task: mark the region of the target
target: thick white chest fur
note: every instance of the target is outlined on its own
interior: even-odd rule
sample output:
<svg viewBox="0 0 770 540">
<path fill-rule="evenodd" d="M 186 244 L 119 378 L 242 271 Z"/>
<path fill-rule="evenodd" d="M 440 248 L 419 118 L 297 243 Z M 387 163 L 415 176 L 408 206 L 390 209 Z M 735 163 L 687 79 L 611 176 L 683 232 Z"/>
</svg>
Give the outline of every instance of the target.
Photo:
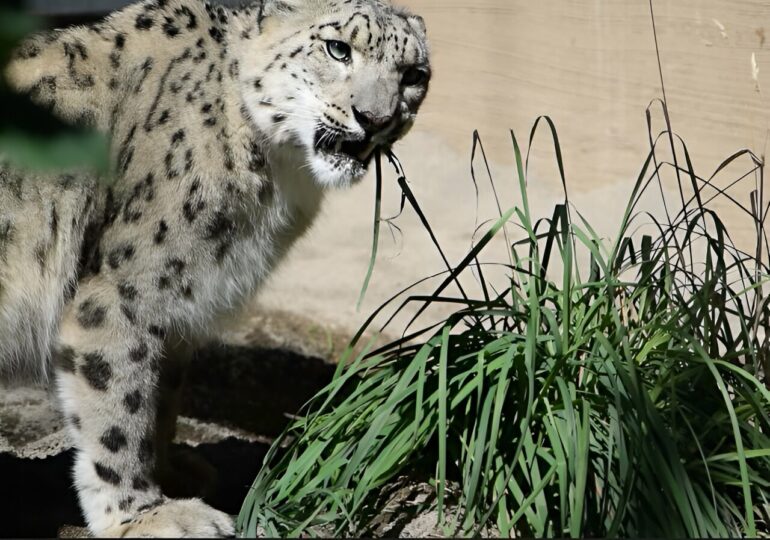
<svg viewBox="0 0 770 540">
<path fill-rule="evenodd" d="M 312 177 L 300 153 L 285 150 L 272 153 L 269 158 L 271 185 L 259 200 L 252 200 L 244 213 L 243 234 L 234 243 L 232 254 L 222 266 L 212 269 L 204 284 L 204 298 L 208 300 L 208 306 L 203 302 L 186 314 L 192 325 L 199 325 L 194 331 L 202 331 L 211 323 L 211 317 L 230 312 L 252 296 L 287 253 L 293 244 L 312 224 L 319 212 L 324 198 L 324 191 Z"/>
</svg>

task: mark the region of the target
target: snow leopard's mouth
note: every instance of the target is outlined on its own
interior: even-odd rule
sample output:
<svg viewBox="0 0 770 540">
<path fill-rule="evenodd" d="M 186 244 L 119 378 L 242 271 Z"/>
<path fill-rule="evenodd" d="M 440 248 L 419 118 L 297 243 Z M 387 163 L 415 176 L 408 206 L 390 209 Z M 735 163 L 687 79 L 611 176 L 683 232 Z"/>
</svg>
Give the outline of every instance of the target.
<svg viewBox="0 0 770 540">
<path fill-rule="evenodd" d="M 346 139 L 343 132 L 338 132 L 332 131 L 327 128 L 322 127 L 316 130 L 314 141 L 314 148 L 317 153 L 322 154 L 337 161 L 342 161 L 351 162 L 360 166 L 367 167 L 378 145 L 375 141 L 374 134 L 367 134 L 363 139 L 357 140 Z"/>
</svg>

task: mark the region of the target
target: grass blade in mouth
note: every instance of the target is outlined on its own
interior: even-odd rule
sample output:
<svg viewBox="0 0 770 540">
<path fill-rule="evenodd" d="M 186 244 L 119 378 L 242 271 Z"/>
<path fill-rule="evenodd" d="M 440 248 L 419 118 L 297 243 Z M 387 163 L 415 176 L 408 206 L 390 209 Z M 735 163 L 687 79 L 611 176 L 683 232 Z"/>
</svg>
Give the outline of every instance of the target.
<svg viewBox="0 0 770 540">
<path fill-rule="evenodd" d="M 381 214 L 382 178 L 381 153 L 378 148 L 374 154 L 376 173 L 375 202 L 373 232 L 372 249 L 368 269 L 359 296 L 356 309 L 360 310 L 363 301 L 371 279 L 376 261 L 379 239 Z"/>
</svg>

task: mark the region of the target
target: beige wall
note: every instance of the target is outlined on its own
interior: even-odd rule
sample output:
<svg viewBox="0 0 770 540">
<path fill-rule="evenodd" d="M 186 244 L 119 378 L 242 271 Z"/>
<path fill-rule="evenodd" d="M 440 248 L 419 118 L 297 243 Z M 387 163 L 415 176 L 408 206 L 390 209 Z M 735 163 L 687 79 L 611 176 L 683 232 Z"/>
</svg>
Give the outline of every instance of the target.
<svg viewBox="0 0 770 540">
<path fill-rule="evenodd" d="M 527 130 L 536 114 L 552 115 L 560 130 L 576 182 L 596 186 L 630 173 L 646 147 L 643 110 L 650 100 L 661 95 L 648 2 L 644 0 L 565 1 L 561 0 L 522 1 L 516 0 L 411 0 L 407 3 L 426 18 L 433 45 L 436 79 L 420 124 L 424 129 L 443 135 L 460 150 L 474 127 L 486 134 L 498 157 L 506 155 L 503 129 Z M 770 67 L 770 57 L 764 54 L 766 23 L 770 25 L 770 3 L 750 0 L 658 0 L 654 3 L 665 80 L 675 128 L 684 135 L 709 167 L 717 158 L 708 159 L 714 149 L 727 153 L 734 147 L 762 145 L 767 124 L 767 100 L 757 93 L 751 77 L 750 55 L 756 51 L 761 77 Z"/>
<path fill-rule="evenodd" d="M 612 234 L 648 148 L 644 108 L 661 93 L 648 3 L 643 0 L 462 0 L 402 0 L 426 19 L 433 50 L 434 76 L 431 91 L 414 131 L 397 149 L 417 195 L 453 261 L 457 261 L 470 245 L 476 206 L 469 171 L 471 132 L 477 128 L 481 133 L 506 207 L 516 203 L 508 128 L 513 128 L 524 142 L 537 115 L 550 114 L 559 130 L 572 200 L 607 236 Z M 766 149 L 770 82 L 770 2 L 753 0 L 658 0 L 654 3 L 666 90 L 674 129 L 686 139 L 698 173 L 707 176 L 724 157 L 745 146 L 762 155 Z M 394 244 L 385 231 L 368 301 L 361 313 L 355 313 L 355 300 L 365 272 L 370 247 L 373 183 L 370 179 L 351 191 L 331 196 L 323 218 L 291 256 L 260 300 L 265 304 L 282 306 L 327 321 L 354 327 L 374 307 L 400 287 L 442 267 L 410 211 L 400 222 L 405 232 L 402 244 Z M 541 135 L 530 175 L 535 208 L 545 216 L 559 199 L 559 185 L 547 138 Z M 736 229 L 736 241 L 750 248 L 750 223 L 727 205 L 715 207 Z M 492 198 L 487 184 L 481 183 L 480 219 L 493 217 Z M 385 214 L 394 212 L 399 197 L 393 177 L 388 177 Z M 759 87 L 752 77 L 751 55 L 755 52 L 759 71 Z M 748 207 L 748 187 L 734 193 Z M 651 196 L 646 207 L 659 210 L 660 202 Z M 505 260 L 504 248 L 499 250 L 499 260 Z M 655 113 L 657 129 L 662 115 Z"/>
</svg>

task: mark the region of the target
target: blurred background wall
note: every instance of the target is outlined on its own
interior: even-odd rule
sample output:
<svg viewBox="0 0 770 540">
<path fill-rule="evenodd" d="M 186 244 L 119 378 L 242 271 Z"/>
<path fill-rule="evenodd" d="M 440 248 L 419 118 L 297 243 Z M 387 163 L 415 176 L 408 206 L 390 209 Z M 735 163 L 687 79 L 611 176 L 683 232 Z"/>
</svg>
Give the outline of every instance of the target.
<svg viewBox="0 0 770 540">
<path fill-rule="evenodd" d="M 458 261 L 472 243 L 475 225 L 496 215 L 487 176 L 480 175 L 478 202 L 470 176 L 471 134 L 480 131 L 504 209 L 518 202 L 509 131 L 513 128 L 524 145 L 537 115 L 551 115 L 559 131 L 571 200 L 602 234 L 612 237 L 649 147 L 644 108 L 662 95 L 649 6 L 646 0 L 400 0 L 426 19 L 433 53 L 434 75 L 430 93 L 413 132 L 396 148 L 415 193 L 452 262 Z M 663 74 L 673 127 L 686 141 L 697 171 L 707 178 L 720 161 L 740 148 L 749 148 L 761 156 L 766 150 L 768 129 L 770 2 L 755 0 L 654 0 Z M 407 210 L 397 222 L 404 234 L 391 236 L 386 226 L 380 240 L 380 256 L 363 310 L 356 312 L 355 305 L 370 253 L 374 185 L 371 178 L 349 191 L 331 194 L 322 217 L 296 248 L 251 309 L 279 308 L 325 324 L 354 329 L 374 307 L 403 287 L 443 267 L 414 215 Z M 544 132 L 537 138 L 529 177 L 535 211 L 550 217 L 552 206 L 563 198 L 550 143 Z M 125 3 L 116 0 L 28 0 L 28 9 L 71 22 Z M 736 243 L 752 248 L 753 224 L 732 205 L 716 204 L 717 212 L 732 225 Z M 394 176 L 386 176 L 384 215 L 396 213 L 399 198 Z M 735 198 L 747 206 L 751 183 L 734 192 Z M 652 113 L 656 131 L 663 126 L 659 107 Z M 652 197 L 646 208 L 659 212 L 661 202 Z M 502 248 L 498 260 L 507 259 Z"/>
</svg>

